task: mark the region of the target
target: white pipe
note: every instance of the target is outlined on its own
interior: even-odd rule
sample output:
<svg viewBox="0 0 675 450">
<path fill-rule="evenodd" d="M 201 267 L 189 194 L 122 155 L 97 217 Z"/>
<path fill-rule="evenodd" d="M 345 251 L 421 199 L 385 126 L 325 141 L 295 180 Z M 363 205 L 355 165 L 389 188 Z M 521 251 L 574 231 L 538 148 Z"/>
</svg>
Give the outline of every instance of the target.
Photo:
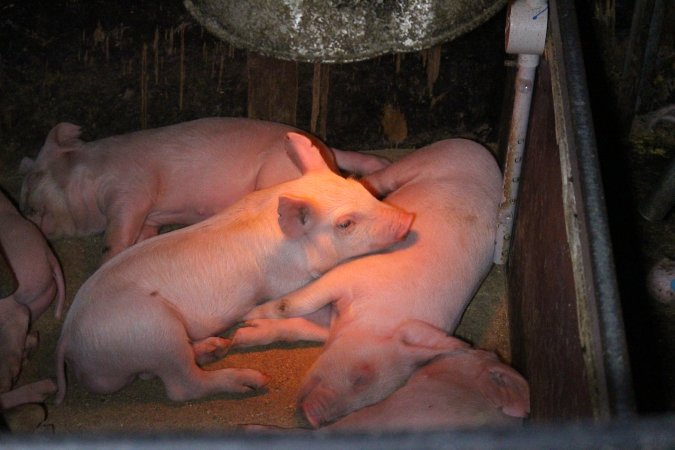
<svg viewBox="0 0 675 450">
<path fill-rule="evenodd" d="M 494 262 L 498 264 L 504 264 L 508 258 L 516 207 L 517 197 L 523 158 L 535 75 L 539 60 L 539 55 L 518 55 L 518 71 L 515 86 L 515 92 L 511 126 L 509 135 L 506 159 L 504 169 L 504 176 L 502 198 L 499 211 Z"/>
<path fill-rule="evenodd" d="M 509 16 L 506 28 L 506 52 L 518 54 L 518 70 L 514 87 L 514 102 L 505 163 L 502 197 L 498 217 L 498 223 L 495 244 L 494 263 L 503 265 L 508 258 L 516 210 L 517 198 L 529 119 L 535 76 L 540 57 L 543 52 L 545 42 L 547 19 L 547 2 L 538 0 L 521 0 L 511 3 L 509 10 Z"/>
</svg>

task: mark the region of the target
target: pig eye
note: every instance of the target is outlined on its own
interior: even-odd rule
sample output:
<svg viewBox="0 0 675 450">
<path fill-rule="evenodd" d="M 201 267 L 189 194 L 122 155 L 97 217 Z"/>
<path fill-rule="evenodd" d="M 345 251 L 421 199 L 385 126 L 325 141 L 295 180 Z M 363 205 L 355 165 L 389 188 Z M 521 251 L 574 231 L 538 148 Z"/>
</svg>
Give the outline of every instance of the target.
<svg viewBox="0 0 675 450">
<path fill-rule="evenodd" d="M 350 375 L 350 380 L 352 387 L 354 391 L 361 391 L 367 387 L 374 382 L 375 374 L 375 370 L 370 364 L 364 363 L 355 368 Z"/>
<path fill-rule="evenodd" d="M 346 220 L 339 221 L 337 224 L 337 228 L 343 231 L 345 231 L 351 228 L 354 224 L 353 220 L 349 219 L 344 219 Z"/>
</svg>

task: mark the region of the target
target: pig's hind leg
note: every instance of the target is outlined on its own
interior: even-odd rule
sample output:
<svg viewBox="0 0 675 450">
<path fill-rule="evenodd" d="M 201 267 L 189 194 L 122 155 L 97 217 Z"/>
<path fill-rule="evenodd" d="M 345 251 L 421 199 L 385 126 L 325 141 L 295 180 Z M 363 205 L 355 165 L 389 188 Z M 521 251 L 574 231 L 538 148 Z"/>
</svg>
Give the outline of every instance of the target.
<svg viewBox="0 0 675 450">
<path fill-rule="evenodd" d="M 215 370 L 204 370 L 197 365 L 197 359 L 207 359 L 217 353 L 226 339 L 214 338 L 200 341 L 197 350 L 204 350 L 201 355 L 197 355 L 181 319 L 174 315 L 171 319 L 165 316 L 162 321 L 161 335 L 163 339 L 158 352 L 163 354 L 147 354 L 147 358 L 153 358 L 157 366 L 153 373 L 160 377 L 164 383 L 168 397 L 175 401 L 185 401 L 221 393 L 246 393 L 262 387 L 268 383 L 269 378 L 261 373 L 251 369 L 228 368 Z M 211 346 L 206 343 L 216 344 L 211 350 L 207 351 Z M 158 350 L 154 345 L 150 345 L 150 349 Z"/>
<path fill-rule="evenodd" d="M 196 363 L 201 366 L 221 359 L 226 356 L 227 353 L 232 344 L 231 340 L 215 336 L 207 338 L 192 344 Z"/>
<path fill-rule="evenodd" d="M 175 349 L 175 353 L 167 366 L 158 374 L 163 381 L 169 398 L 175 401 L 185 401 L 199 398 L 214 394 L 225 393 L 246 393 L 262 387 L 268 383 L 269 378 L 261 373 L 251 369 L 230 368 L 214 370 L 203 370 L 196 363 L 193 348 L 188 344 Z"/>
<path fill-rule="evenodd" d="M 258 388 L 268 383 L 268 378 L 260 372 L 248 369 L 237 369 L 203 370 L 196 363 L 196 353 L 181 314 L 166 301 L 154 296 L 152 301 L 135 301 L 134 323 L 128 320 L 128 315 L 111 311 L 106 321 L 92 320 L 82 321 L 75 340 L 72 333 L 67 333 L 58 346 L 68 349 L 66 359 L 77 378 L 89 391 L 100 394 L 107 394 L 115 392 L 129 384 L 137 376 L 143 379 L 158 377 L 163 381 L 168 397 L 175 401 L 184 401 L 220 393 L 244 393 Z M 117 304 L 124 307 L 132 302 Z M 60 385 L 60 399 L 63 392 Z M 124 297 L 134 297 L 128 294 Z"/>
</svg>

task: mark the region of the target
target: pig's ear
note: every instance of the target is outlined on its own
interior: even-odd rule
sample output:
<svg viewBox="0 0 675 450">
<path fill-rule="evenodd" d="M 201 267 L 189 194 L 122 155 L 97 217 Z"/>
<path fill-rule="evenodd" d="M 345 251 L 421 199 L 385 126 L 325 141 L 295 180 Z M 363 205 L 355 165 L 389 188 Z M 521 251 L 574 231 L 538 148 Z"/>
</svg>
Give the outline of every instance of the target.
<svg viewBox="0 0 675 450">
<path fill-rule="evenodd" d="M 23 157 L 20 163 L 20 165 L 18 171 L 20 175 L 24 175 L 31 171 L 35 164 L 34 160 L 31 159 L 27 157 Z"/>
<path fill-rule="evenodd" d="M 286 136 L 286 141 L 287 153 L 296 166 L 300 169 L 303 174 L 315 170 L 326 170 L 328 167 L 320 151 L 307 136 L 293 132 L 289 132 Z"/>
<path fill-rule="evenodd" d="M 68 150 L 70 148 L 84 143 L 79 138 L 81 131 L 79 126 L 71 123 L 63 122 L 53 127 L 50 131 L 46 139 L 41 153 L 48 157 L 56 155 Z"/>
<path fill-rule="evenodd" d="M 530 407 L 529 386 L 527 382 L 520 374 L 510 367 L 496 361 L 487 367 L 480 375 L 478 381 L 481 393 L 488 401 L 505 414 L 514 417 L 524 418 L 529 415 Z"/>
<path fill-rule="evenodd" d="M 454 337 L 447 335 L 445 331 L 420 320 L 408 320 L 400 325 L 395 332 L 394 339 L 405 347 L 405 351 L 409 353 L 417 364 L 423 364 L 439 355 L 459 350 L 463 350 L 469 348 L 469 344 Z"/>
<path fill-rule="evenodd" d="M 315 209 L 312 200 L 288 195 L 281 195 L 279 198 L 278 208 L 279 222 L 280 227 L 284 234 L 290 238 L 297 238 L 303 235 L 311 227 L 315 213 Z"/>
</svg>

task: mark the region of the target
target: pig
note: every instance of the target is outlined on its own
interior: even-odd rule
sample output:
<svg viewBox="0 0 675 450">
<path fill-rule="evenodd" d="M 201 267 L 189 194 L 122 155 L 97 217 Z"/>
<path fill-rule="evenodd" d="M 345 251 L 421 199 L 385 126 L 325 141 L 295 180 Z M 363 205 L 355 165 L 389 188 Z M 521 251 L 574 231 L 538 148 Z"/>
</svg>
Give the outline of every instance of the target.
<svg viewBox="0 0 675 450">
<path fill-rule="evenodd" d="M 250 193 L 221 212 L 199 223 L 149 239 L 127 249 L 101 266 L 80 288 L 66 317 L 57 347 L 57 405 L 65 396 L 65 361 L 83 387 L 95 393 L 112 393 L 124 387 L 137 376 L 144 378 L 156 376 L 161 379 L 171 400 L 182 401 L 222 392 L 248 392 L 266 385 L 267 377 L 258 371 L 243 369 L 202 370 L 198 365 L 220 358 L 226 351 L 230 341 L 219 336 L 257 304 L 298 288 L 346 259 L 385 248 L 405 238 L 414 218 L 412 214 L 378 201 L 357 180 L 344 178 L 331 171 L 310 139 L 301 134 L 289 133 L 286 140 L 288 154 L 303 174 L 300 178 Z"/>
<path fill-rule="evenodd" d="M 500 361 L 494 352 L 473 348 L 455 337 L 447 336 L 438 344 L 447 347 L 447 351 L 416 370 L 404 385 L 382 401 L 353 412 L 322 428 L 328 430 L 383 432 L 400 431 L 428 431 L 460 427 L 501 426 L 520 425 L 530 412 L 529 384 L 517 371 Z M 270 428 L 257 426 L 244 426 L 247 431 L 267 430 Z"/>
<path fill-rule="evenodd" d="M 27 352 L 31 351 L 37 344 L 37 339 L 34 334 L 29 334 L 30 312 L 27 306 L 16 302 L 13 297 L 9 296 L 0 300 L 0 411 L 4 411 L 26 403 L 43 402 L 48 395 L 56 391 L 56 386 L 52 380 L 47 379 L 12 389 L 21 369 L 22 363 Z"/>
<path fill-rule="evenodd" d="M 7 261 L 12 270 L 18 286 L 11 296 L 15 301 L 28 307 L 33 322 L 56 300 L 55 316 L 60 319 L 63 309 L 65 295 L 64 278 L 60 264 L 39 229 L 20 214 L 7 197 L 0 192 L 0 246 Z"/>
<path fill-rule="evenodd" d="M 0 394 L 9 391 L 16 380 L 20 371 L 24 355 L 30 320 L 30 312 L 26 306 L 16 302 L 12 296 L 0 299 Z"/>
<path fill-rule="evenodd" d="M 50 240 L 65 236 L 85 236 L 104 232 L 103 262 L 111 258 L 125 248 L 157 234 L 160 226 L 170 224 L 193 224 L 206 218 L 228 206 L 250 191 L 267 187 L 298 177 L 301 173 L 285 154 L 284 136 L 295 129 L 286 125 L 252 119 L 213 117 L 86 142 L 80 140 L 80 127 L 70 123 L 59 123 L 49 133 L 36 159 L 23 158 L 19 171 L 25 175 L 21 191 L 21 207 L 26 216 L 38 225 Z M 359 153 L 330 149 L 315 138 L 310 137 L 335 171 L 335 160 L 343 170 L 365 174 L 387 165 L 386 159 Z"/>
<path fill-rule="evenodd" d="M 447 336 L 448 347 L 457 349 L 440 355 L 415 371 L 405 385 L 380 402 L 349 414 L 325 428 L 358 431 L 389 431 L 400 430 L 419 431 L 455 427 L 497 426 L 518 425 L 530 414 L 529 384 L 517 371 L 500 361 L 494 352 L 470 348 L 467 343 L 451 342 L 457 338 Z"/>
<path fill-rule="evenodd" d="M 675 303 L 675 260 L 671 259 L 667 257 L 663 257 L 656 262 L 651 268 L 648 273 L 646 281 L 647 290 L 651 297 L 656 300 L 665 304 L 670 304 Z"/>
<path fill-rule="evenodd" d="M 350 261 L 335 268 L 301 289 L 260 305 L 245 316 L 247 327 L 240 328 L 234 336 L 234 345 L 240 347 L 263 344 L 277 340 L 319 340 L 327 335 L 323 350 L 302 381 L 297 403 L 310 425 L 319 427 L 354 411 L 382 400 L 401 386 L 416 369 L 447 349 L 434 343 L 446 341 L 446 334 L 454 331 L 466 307 L 490 269 L 493 255 L 498 205 L 501 197 L 501 173 L 491 153 L 478 143 L 463 139 L 448 139 L 431 144 L 408 155 L 386 168 L 363 178 L 374 192 L 387 196 L 385 202 L 415 214 L 415 221 L 407 238 L 386 251 Z M 332 320 L 317 318 L 317 323 L 302 321 L 302 316 L 321 309 L 331 304 Z M 273 320 L 294 317 L 294 322 L 289 325 Z M 322 332 L 321 327 L 330 323 L 330 330 Z"/>
</svg>

